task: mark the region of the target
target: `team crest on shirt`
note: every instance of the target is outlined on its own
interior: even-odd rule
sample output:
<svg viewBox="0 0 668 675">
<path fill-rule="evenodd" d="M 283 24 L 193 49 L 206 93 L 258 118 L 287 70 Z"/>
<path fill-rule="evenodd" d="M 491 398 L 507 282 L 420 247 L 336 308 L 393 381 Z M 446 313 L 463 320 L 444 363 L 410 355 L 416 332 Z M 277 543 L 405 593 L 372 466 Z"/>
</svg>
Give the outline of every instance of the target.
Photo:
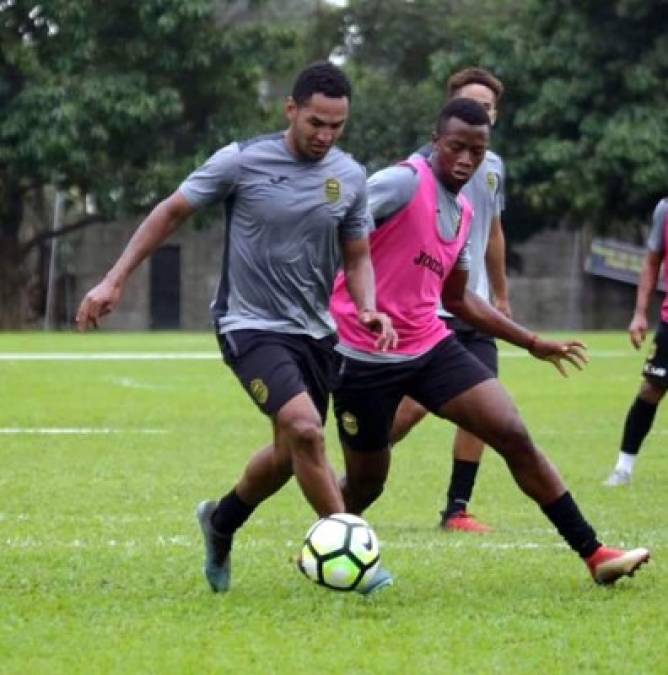
<svg viewBox="0 0 668 675">
<path fill-rule="evenodd" d="M 260 405 L 264 405 L 268 401 L 269 391 L 267 386 L 261 378 L 257 378 L 250 381 L 249 388 L 250 392 L 253 397 Z"/>
<path fill-rule="evenodd" d="M 335 178 L 328 178 L 325 182 L 324 188 L 326 200 L 330 203 L 334 203 L 338 201 L 341 197 L 341 184 L 339 180 Z"/>
<path fill-rule="evenodd" d="M 498 180 L 496 174 L 490 171 L 486 175 L 486 181 L 491 193 L 493 193 L 497 190 Z"/>
<path fill-rule="evenodd" d="M 341 416 L 341 424 L 344 430 L 348 435 L 353 436 L 357 435 L 359 431 L 359 428 L 357 419 L 352 413 L 348 412 L 344 412 Z"/>
</svg>

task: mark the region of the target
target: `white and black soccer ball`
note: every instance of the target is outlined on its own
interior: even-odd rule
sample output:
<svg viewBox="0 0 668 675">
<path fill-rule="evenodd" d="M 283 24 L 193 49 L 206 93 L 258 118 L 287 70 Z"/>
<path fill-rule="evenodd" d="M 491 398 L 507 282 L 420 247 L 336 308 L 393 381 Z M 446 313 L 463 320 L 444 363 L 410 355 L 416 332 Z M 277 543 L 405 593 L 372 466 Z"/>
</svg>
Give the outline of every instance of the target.
<svg viewBox="0 0 668 675">
<path fill-rule="evenodd" d="M 377 536 L 365 520 L 352 514 L 338 513 L 317 521 L 307 532 L 298 562 L 299 569 L 306 577 L 319 584 L 333 590 L 350 591 L 365 584 L 375 573 L 379 565 L 380 557 L 380 549 Z"/>
</svg>

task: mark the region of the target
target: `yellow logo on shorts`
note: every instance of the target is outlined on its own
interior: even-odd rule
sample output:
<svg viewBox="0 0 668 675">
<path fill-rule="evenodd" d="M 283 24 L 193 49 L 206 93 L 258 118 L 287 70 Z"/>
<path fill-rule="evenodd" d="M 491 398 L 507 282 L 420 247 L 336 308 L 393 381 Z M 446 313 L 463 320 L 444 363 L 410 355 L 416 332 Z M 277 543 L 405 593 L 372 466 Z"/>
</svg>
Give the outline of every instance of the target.
<svg viewBox="0 0 668 675">
<path fill-rule="evenodd" d="M 268 401 L 269 391 L 267 386 L 261 378 L 256 378 L 251 381 L 249 385 L 250 393 L 254 398 L 260 405 L 264 405 Z"/>
<path fill-rule="evenodd" d="M 333 203 L 337 202 L 341 197 L 341 184 L 339 180 L 335 178 L 328 178 L 325 182 L 325 196 L 328 202 Z"/>
<path fill-rule="evenodd" d="M 497 187 L 498 180 L 496 175 L 492 172 L 488 172 L 486 175 L 486 181 L 491 193 L 494 193 Z"/>
<path fill-rule="evenodd" d="M 344 412 L 341 416 L 341 423 L 344 430 L 348 435 L 353 436 L 358 435 L 359 429 L 358 422 L 356 418 L 352 413 L 348 412 Z"/>
</svg>

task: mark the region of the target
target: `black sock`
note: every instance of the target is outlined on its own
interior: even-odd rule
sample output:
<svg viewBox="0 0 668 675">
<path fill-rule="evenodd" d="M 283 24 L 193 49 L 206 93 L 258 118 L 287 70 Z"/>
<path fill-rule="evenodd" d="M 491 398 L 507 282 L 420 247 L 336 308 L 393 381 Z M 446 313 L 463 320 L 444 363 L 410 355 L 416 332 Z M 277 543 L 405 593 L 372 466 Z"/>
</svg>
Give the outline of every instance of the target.
<svg viewBox="0 0 668 675">
<path fill-rule="evenodd" d="M 591 526 L 584 518 L 569 492 L 566 492 L 554 502 L 547 506 L 542 507 L 543 511 L 572 549 L 579 554 L 582 558 L 586 558 L 593 554 L 601 545 L 597 539 L 596 534 Z"/>
<path fill-rule="evenodd" d="M 442 516 L 446 519 L 458 512 L 466 511 L 467 505 L 470 500 L 479 466 L 479 462 L 454 459 L 450 483 L 447 495 L 447 504 Z"/>
<path fill-rule="evenodd" d="M 621 447 L 622 452 L 633 455 L 638 454 L 641 445 L 652 425 L 657 410 L 658 404 L 648 402 L 638 397 L 637 397 L 631 406 L 628 412 L 625 423 Z"/>
<path fill-rule="evenodd" d="M 240 528 L 252 513 L 256 506 L 250 506 L 243 502 L 238 496 L 234 489 L 221 499 L 216 509 L 212 515 L 211 522 L 216 532 L 219 536 L 232 538 L 236 530 Z"/>
</svg>

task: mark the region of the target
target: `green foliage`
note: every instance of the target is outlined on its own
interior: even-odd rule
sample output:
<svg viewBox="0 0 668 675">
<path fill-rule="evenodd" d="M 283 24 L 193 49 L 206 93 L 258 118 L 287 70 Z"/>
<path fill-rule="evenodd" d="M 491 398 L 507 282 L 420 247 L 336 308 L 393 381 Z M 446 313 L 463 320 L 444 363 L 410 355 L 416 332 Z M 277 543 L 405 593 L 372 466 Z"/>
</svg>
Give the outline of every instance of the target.
<svg viewBox="0 0 668 675">
<path fill-rule="evenodd" d="M 405 158 L 411 152 L 429 140 L 439 110 L 443 102 L 443 84 L 452 70 L 479 61 L 473 55 L 477 43 L 474 35 L 462 29 L 469 19 L 473 9 L 467 2 L 445 2 L 433 0 L 417 0 L 413 3 L 402 0 L 352 0 L 339 14 L 339 45 L 336 52 L 346 57 L 346 65 L 355 85 L 352 113 L 344 145 L 372 171 Z"/>
<path fill-rule="evenodd" d="M 321 0 L 119 0 L 111 3 L 88 0 L 0 0 L 0 291 L 3 310 L 17 293 L 10 287 L 19 277 L 21 231 L 26 198 L 52 184 L 75 196 L 93 195 L 101 218 L 144 210 L 176 186 L 185 174 L 223 143 L 283 125 L 281 100 L 295 71 L 308 61 L 335 55 L 343 60 L 356 88 L 345 146 L 372 170 L 403 158 L 427 139 L 441 103 L 444 81 L 454 70 L 471 65 L 484 65 L 503 80 L 507 90 L 492 145 L 507 161 L 509 198 L 505 218 L 509 240 L 519 240 L 542 227 L 563 221 L 608 230 L 638 233 L 658 199 L 665 194 L 665 168 L 668 164 L 668 35 L 664 28 L 668 0 L 351 0 L 342 8 Z"/>
<path fill-rule="evenodd" d="M 351 116 L 343 145 L 372 172 L 403 159 L 412 151 L 429 141 L 441 99 L 441 93 L 430 79 L 413 86 L 405 81 L 394 81 L 379 73 L 361 68 L 352 68 L 351 73 L 355 86 Z"/>
<path fill-rule="evenodd" d="M 656 200 L 665 194 L 665 167 L 668 163 L 668 99 L 665 84 L 668 79 L 668 36 L 664 29 L 667 0 L 629 0 L 581 2 L 556 0 L 505 1 L 353 0 L 340 13 L 339 41 L 361 98 L 380 98 L 355 104 L 348 147 L 373 168 L 407 154 L 415 147 L 415 136 L 424 137 L 425 121 L 433 118 L 438 108 L 438 93 L 451 73 L 465 66 L 478 65 L 488 68 L 505 82 L 507 91 L 492 144 L 506 159 L 509 171 L 508 233 L 511 239 L 520 239 L 543 226 L 565 221 L 609 229 L 629 222 L 645 224 Z"/>
<path fill-rule="evenodd" d="M 150 0 L 101 3 L 90 0 L 58 0 L 40 5 L 10 0 L 0 5 L 0 34 L 2 49 L 0 60 L 0 190 L 16 194 L 48 183 L 94 195 L 104 216 L 142 209 L 172 189 L 188 170 L 226 141 L 256 131 L 264 114 L 259 102 L 260 77 L 282 62 L 273 55 L 293 46 L 294 36 L 290 30 L 249 20 L 226 24 L 224 9 L 237 3 L 208 0 Z M 19 214 L 0 213 L 0 228 L 16 228 Z"/>
<path fill-rule="evenodd" d="M 502 345 L 502 374 L 536 441 L 556 463 L 586 516 L 610 545 L 650 546 L 656 561 L 611 589 L 594 586 L 581 560 L 567 549 L 539 509 L 520 493 L 501 458 L 486 451 L 474 494 L 473 511 L 496 530 L 488 536 L 442 534 L 436 527 L 451 463 L 452 426 L 430 416 L 394 449 L 391 475 L 386 490 L 367 516 L 381 539 L 383 561 L 395 575 L 396 585 L 374 598 L 329 592 L 303 579 L 293 564 L 305 531 L 315 519 L 294 481 L 256 511 L 235 539 L 233 587 L 224 598 L 210 593 L 201 573 L 203 550 L 193 510 L 200 499 L 218 497 L 234 483 L 252 452 L 270 439 L 270 426 L 222 363 L 212 334 L 114 334 L 99 332 L 81 337 L 62 333 L 0 334 L 0 351 L 81 353 L 196 352 L 206 360 L 0 361 L 0 380 L 10 393 L 0 410 L 0 428 L 114 429 L 109 433 L 39 434 L 3 433 L 0 448 L 2 503 L 0 510 L 0 660 L 3 675 L 242 673 L 246 675 L 381 675 L 487 673 L 567 675 L 665 673 L 668 532 L 662 517 L 668 471 L 664 432 L 668 409 L 662 407 L 638 462 L 632 486 L 614 491 L 599 485 L 613 465 L 624 416 L 637 388 L 642 360 L 621 333 L 584 335 L 594 357 L 586 370 L 564 380 L 548 365 Z M 334 425 L 327 425 L 328 456 L 339 469 L 342 465 Z"/>
<path fill-rule="evenodd" d="M 253 135 L 264 126 L 268 114 L 260 93 L 265 78 L 289 65 L 297 42 L 293 28 L 284 23 L 257 20 L 265 0 L 118 0 L 110 3 L 93 0 L 53 0 L 39 4 L 25 0 L 0 0 L 0 325 L 21 326 L 22 287 L 36 261 L 26 261 L 26 256 L 52 219 L 46 214 L 26 227 L 26 203 L 43 201 L 44 188 L 56 186 L 71 198 L 65 219 L 68 225 L 108 220 L 126 214 L 144 212 L 173 190 L 186 175 L 217 148 L 235 138 Z M 84 213 L 84 197 L 93 196 L 97 211 Z"/>
<path fill-rule="evenodd" d="M 360 63 L 410 82 L 418 82 L 425 77 L 431 53 L 449 40 L 448 20 L 452 12 L 452 3 L 439 0 L 418 0 L 412 3 L 401 0 L 353 0 L 343 15 L 343 30 L 348 51 Z"/>
<path fill-rule="evenodd" d="M 502 123 L 503 142 L 515 186 L 514 194 L 535 212 L 543 214 L 550 220 L 566 217 L 577 222 L 589 221 L 602 230 L 627 221 L 645 221 L 654 204 L 665 192 L 665 167 L 668 160 L 668 149 L 663 139 L 668 135 L 668 99 L 665 86 L 668 75 L 668 38 L 662 24 L 668 4 L 663 0 L 648 2 L 625 1 L 567 2 L 535 2 L 528 3 L 521 23 L 531 27 L 515 50 L 506 53 L 506 70 L 513 73 L 511 96 L 516 101 L 514 110 Z"/>
</svg>

